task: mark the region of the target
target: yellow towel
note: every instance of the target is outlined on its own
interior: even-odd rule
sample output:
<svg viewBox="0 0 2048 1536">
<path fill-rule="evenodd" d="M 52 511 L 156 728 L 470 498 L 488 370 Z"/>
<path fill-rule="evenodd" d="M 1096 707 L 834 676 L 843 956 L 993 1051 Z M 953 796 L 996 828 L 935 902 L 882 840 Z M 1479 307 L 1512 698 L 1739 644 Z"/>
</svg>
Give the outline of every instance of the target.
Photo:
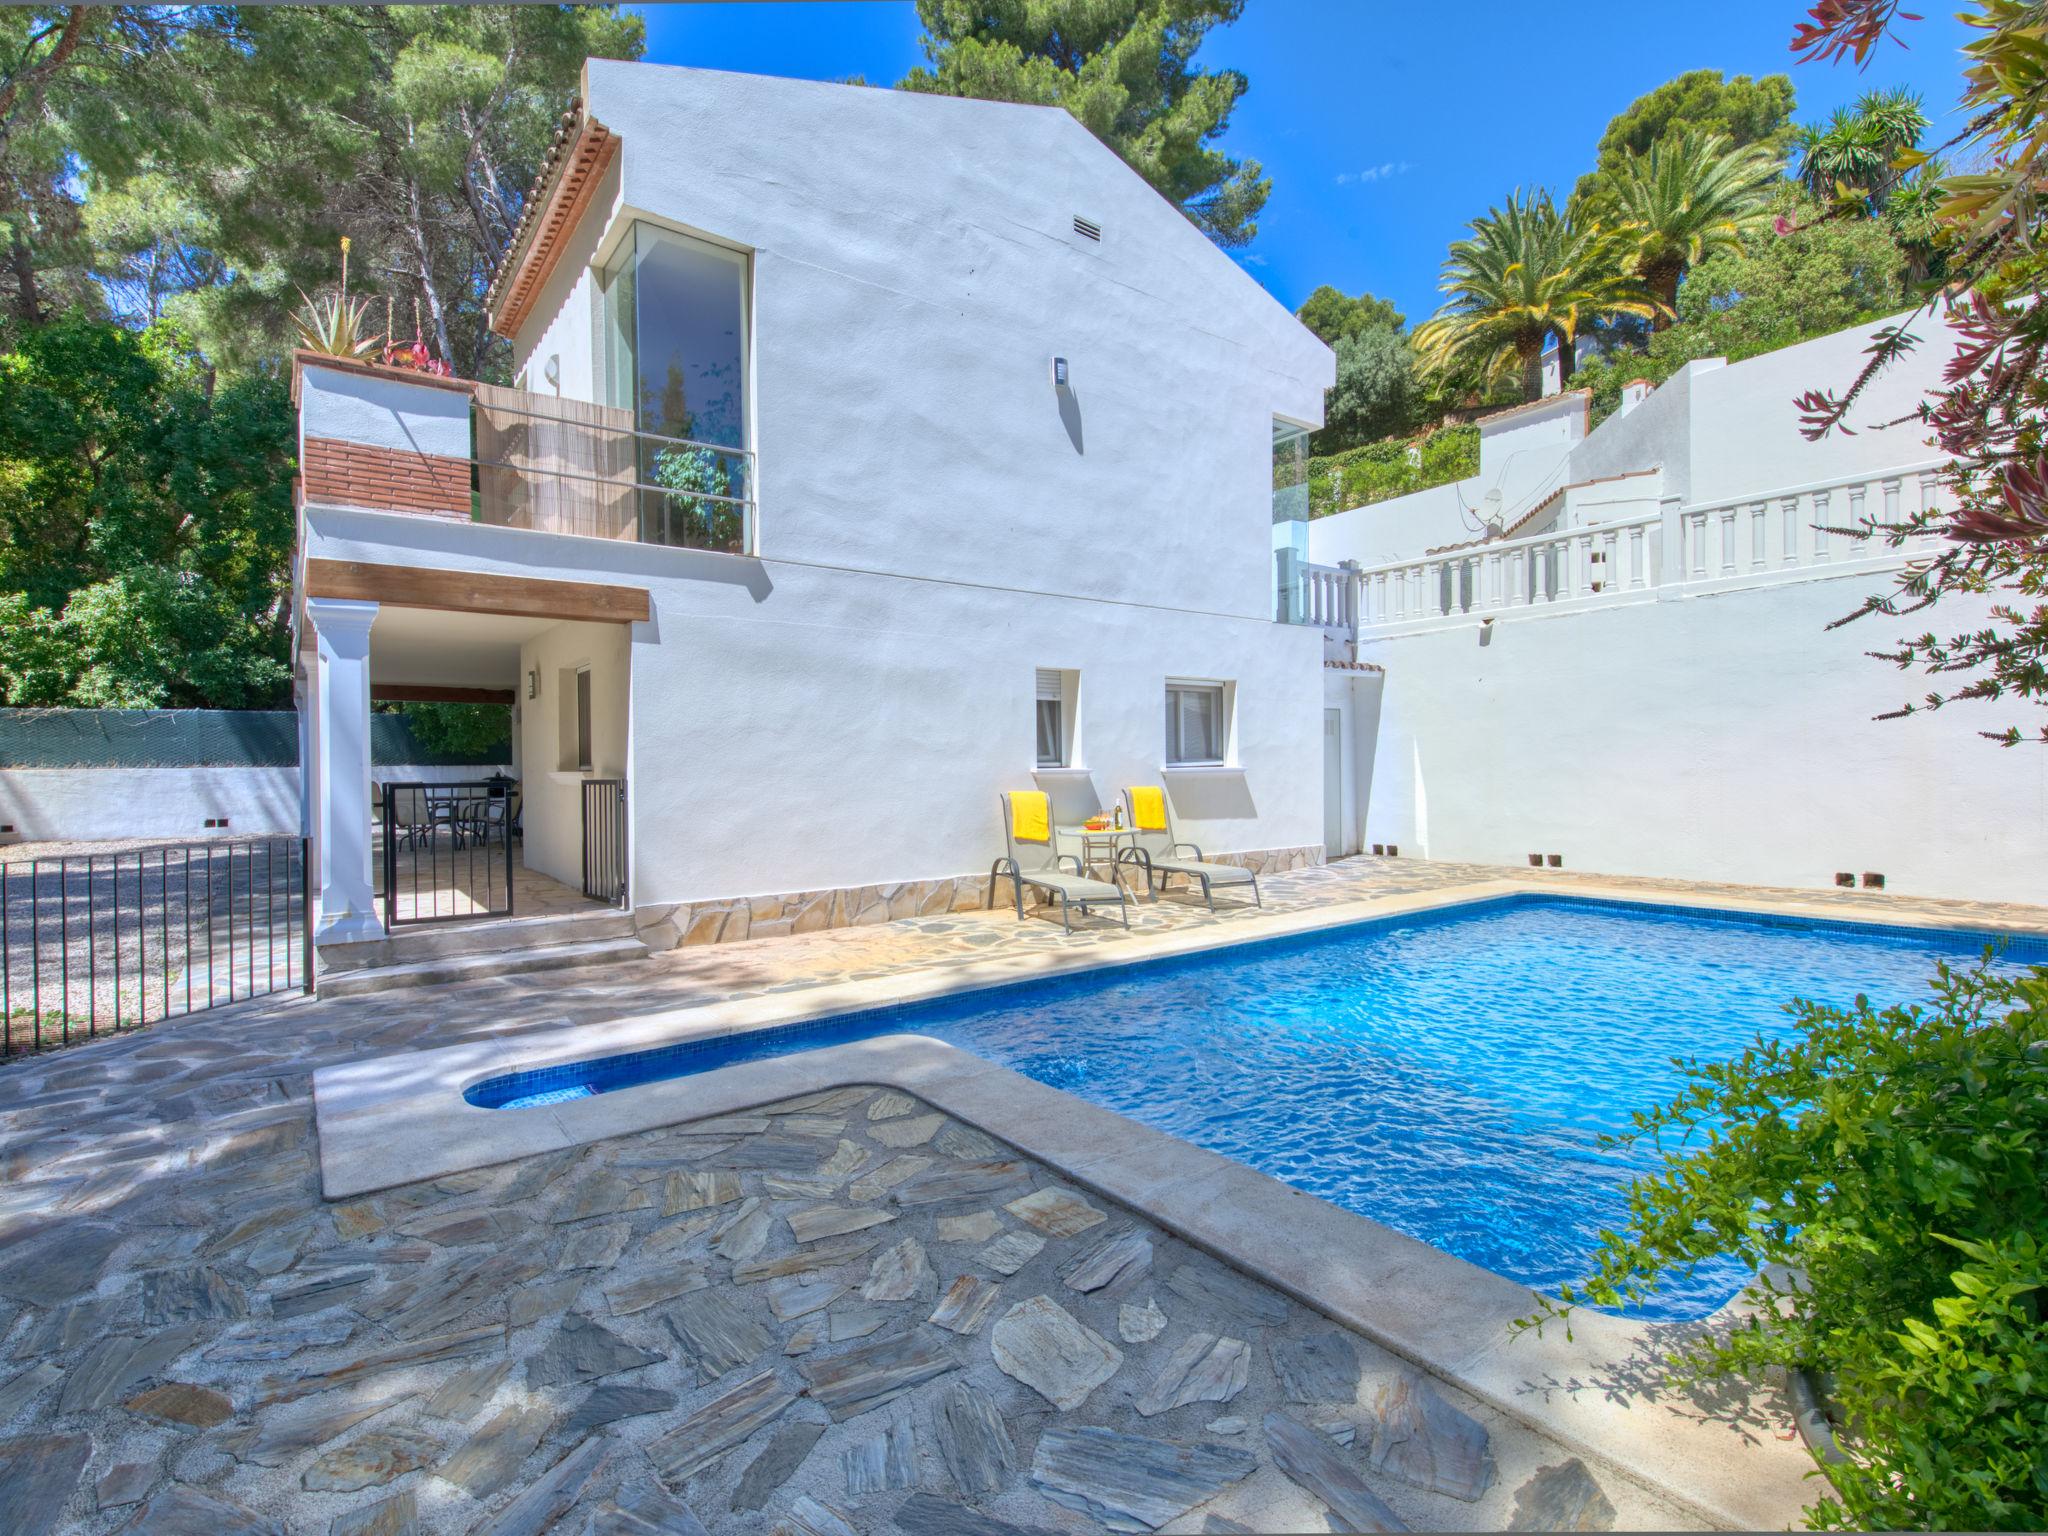
<svg viewBox="0 0 2048 1536">
<path fill-rule="evenodd" d="M 1166 807 L 1163 789 L 1156 786 L 1132 787 L 1129 791 L 1134 823 L 1137 830 L 1167 831 Z"/>
<path fill-rule="evenodd" d="M 1043 843 L 1050 841 L 1049 795 L 1041 791 L 1009 792 L 1013 836 L 1020 841 Z"/>
</svg>

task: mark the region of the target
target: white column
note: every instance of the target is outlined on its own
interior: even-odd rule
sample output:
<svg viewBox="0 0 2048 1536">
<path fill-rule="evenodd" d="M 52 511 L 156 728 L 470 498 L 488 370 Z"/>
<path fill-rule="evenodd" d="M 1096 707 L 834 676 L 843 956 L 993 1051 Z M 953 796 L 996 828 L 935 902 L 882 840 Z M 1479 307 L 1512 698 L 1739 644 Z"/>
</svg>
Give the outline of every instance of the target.
<svg viewBox="0 0 2048 1536">
<path fill-rule="evenodd" d="M 345 942 L 382 937 L 382 927 L 375 912 L 369 801 L 371 764 L 369 647 L 371 627 L 380 606 L 372 602 L 309 597 L 306 607 L 317 634 L 318 660 L 314 694 L 319 718 L 314 735 L 319 755 L 316 814 L 320 855 L 318 910 L 314 937 L 317 943 Z"/>
</svg>

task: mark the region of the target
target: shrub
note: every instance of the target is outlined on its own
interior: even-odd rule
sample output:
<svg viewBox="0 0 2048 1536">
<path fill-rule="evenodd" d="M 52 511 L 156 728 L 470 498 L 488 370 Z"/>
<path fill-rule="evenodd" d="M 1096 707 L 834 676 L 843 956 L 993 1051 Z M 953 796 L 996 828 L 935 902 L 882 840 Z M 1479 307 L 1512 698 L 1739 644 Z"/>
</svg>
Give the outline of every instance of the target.
<svg viewBox="0 0 2048 1536">
<path fill-rule="evenodd" d="M 1610 1306 L 1646 1296 L 1664 1272 L 1730 1253 L 1760 1271 L 1747 1294 L 1755 1310 L 1729 1333 L 1702 1335 L 1672 1358 L 1681 1374 L 1694 1378 L 1783 1365 L 1832 1376 L 1849 1460 L 1824 1469 L 1833 1489 L 1812 1516 L 1816 1527 L 1863 1529 L 2041 1529 L 2048 1524 L 2048 1189 L 2048 970 L 1995 974 L 1988 964 L 1963 972 L 1940 968 L 1931 1005 L 1877 1009 L 1861 996 L 1846 1010 L 1797 1001 L 1794 1037 L 1757 1043 L 1732 1062 L 1686 1064 L 1689 1087 L 1618 1140 L 1678 1144 L 1663 1170 L 1632 1185 L 1628 1230 L 1605 1235 L 1591 1277 L 1530 1320 L 1536 1327 L 1583 1301 Z"/>
<path fill-rule="evenodd" d="M 1476 426 L 1447 427 L 1416 439 L 1392 439 L 1309 460 L 1310 516 L 1317 517 L 1389 499 L 1477 475 L 1479 464 L 1479 432 Z"/>
</svg>

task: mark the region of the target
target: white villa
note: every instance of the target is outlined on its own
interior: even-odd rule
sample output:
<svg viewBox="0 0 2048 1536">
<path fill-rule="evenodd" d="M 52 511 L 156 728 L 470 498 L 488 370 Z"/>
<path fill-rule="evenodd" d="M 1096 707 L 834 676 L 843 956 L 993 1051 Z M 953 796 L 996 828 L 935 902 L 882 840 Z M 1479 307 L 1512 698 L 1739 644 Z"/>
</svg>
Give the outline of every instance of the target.
<svg viewBox="0 0 2048 1536">
<path fill-rule="evenodd" d="M 301 354 L 295 364 L 303 480 L 296 599 L 305 796 L 325 945 L 382 935 L 367 728 L 373 698 L 510 700 L 525 869 L 627 906 L 653 947 L 827 927 L 981 904 L 1002 839 L 1000 791 L 1045 788 L 1062 825 L 1116 805 L 1126 785 L 1164 785 L 1179 836 L 1261 869 L 1365 851 L 1817 887 L 1852 878 L 1931 895 L 2026 898 L 2047 845 L 2041 765 L 1980 743 L 1968 711 L 1876 724 L 1919 686 L 1862 655 L 1892 638 L 1875 624 L 1826 631 L 1903 558 L 1820 529 L 1934 496 L 1938 464 L 1910 426 L 1805 443 L 1788 401 L 1852 373 L 1864 337 L 1851 332 L 1730 368 L 1700 362 L 1588 434 L 1585 396 L 1569 393 L 1487 418 L 1477 479 L 1309 522 L 1302 463 L 1334 366 L 1326 347 L 1064 111 L 659 66 L 592 61 L 491 301 L 519 371 L 511 390 Z M 1902 416 L 1937 362 L 1871 392 L 1858 424 Z"/>
</svg>

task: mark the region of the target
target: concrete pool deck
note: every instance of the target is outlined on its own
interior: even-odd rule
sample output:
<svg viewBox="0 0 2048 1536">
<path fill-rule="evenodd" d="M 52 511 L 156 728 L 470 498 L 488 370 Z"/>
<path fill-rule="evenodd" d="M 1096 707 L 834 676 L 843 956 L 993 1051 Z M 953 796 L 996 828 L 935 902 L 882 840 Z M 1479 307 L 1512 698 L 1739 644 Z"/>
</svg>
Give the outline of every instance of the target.
<svg viewBox="0 0 2048 1536">
<path fill-rule="evenodd" d="M 1057 925 L 973 912 L 674 952 L 629 966 L 508 977 L 350 999 L 262 999 L 0 1068 L 0 1507 L 33 1515 L 23 1530 L 388 1531 L 517 1529 L 558 1508 L 568 1532 L 633 1530 L 620 1506 L 680 1521 L 644 1452 L 727 1390 L 697 1377 L 657 1309 L 620 1313 L 607 1293 L 698 1258 L 714 1229 L 667 1248 L 700 1211 L 669 1221 L 653 1208 L 564 1218 L 588 1174 L 662 1187 L 675 1170 L 656 1130 L 329 1203 L 321 1195 L 310 1084 L 319 1069 L 456 1044 L 497 1050 L 582 1025 L 576 1055 L 605 1054 L 598 1032 L 650 1015 L 753 998 L 798 1010 L 852 981 L 896 1002 L 962 968 L 1008 958 L 1018 979 L 1108 959 L 1176 930 L 1239 942 L 1256 915 L 1172 899 L 1136 908 L 1131 938 L 1104 922 L 1063 940 Z M 1840 892 L 1781 892 L 1360 858 L 1262 880 L 1270 913 L 1515 888 L 1991 931 L 2048 933 L 2042 909 Z M 1564 1443 L 1446 1383 L 1443 1398 L 1489 1427 L 1500 1480 L 1477 1504 L 1387 1481 L 1365 1460 L 1373 1391 L 1361 1386 L 1348 1460 L 1417 1528 L 1495 1528 L 1515 1522 L 1521 1492 L 1572 1459 Z M 764 1456 L 752 1440 L 682 1489 L 712 1530 L 822 1531 L 849 1501 L 839 1456 L 883 1427 L 881 1413 L 825 1428 L 813 1455 L 749 1512 L 729 1504 Z M 1267 1345 L 1254 1335 L 1246 1395 L 1135 1423 L 1117 1405 L 1151 1381 L 1186 1326 L 1225 1336 L 1227 1317 L 1159 1295 L 1174 1326 L 1150 1345 L 1126 1345 L 1128 1389 L 1113 1382 L 1081 1409 L 1046 1420 L 1221 1445 L 1209 1423 L 1249 1403 L 1254 1442 L 1268 1406 L 1283 1409 Z M 1569 1381 L 1527 1337 L 1499 1351 L 1515 1398 L 1606 1395 L 1639 1416 L 1693 1416 L 1778 1457 L 1796 1452 L 1770 1394 L 1691 1406 L 1664 1393 L 1641 1358 L 1600 1382 Z M 932 1452 L 939 1381 L 910 1394 L 925 1489 L 852 1499 L 850 1529 L 970 1529 Z M 1170 1531 L 1313 1528 L 1324 1508 L 1262 1457 L 1250 1505 L 1210 1505 L 1161 1526 Z M 1005 1377 L 1019 1421 L 1017 1487 L 981 1527 L 1099 1528 L 1025 1489 L 1045 1401 Z M 663 1360 L 567 1388 L 525 1386 L 519 1365 L 613 1350 L 587 1323 Z M 1656 1529 L 1697 1519 L 1603 1459 L 1591 1463 L 1618 1526 Z M 1284 1223 L 1232 1196 L 1241 1229 L 1217 1236 L 1283 1252 L 1296 1249 L 1292 1191 Z M 1438 1300 L 1399 1280 L 1372 1301 L 1380 1333 L 1412 1311 L 1419 1329 Z M 1116 1318 L 1027 1267 L 1019 1275 L 1107 1339 Z M 638 1383 L 675 1401 L 631 1425 L 590 1425 Z M 1150 1229 L 1161 1259 L 1213 1258 L 1114 1200 L 1110 1217 Z M 613 1271 L 569 1267 L 610 1242 L 617 1220 L 631 1228 Z M 743 1196 L 775 1205 L 793 1187 L 741 1168 Z M 314 1378 L 318 1396 L 272 1401 L 266 1377 Z M 964 1376 L 989 1389 L 985 1322 L 972 1365 Z M 1230 1218 L 1213 1185 L 1196 1184 L 1206 1215 Z M 1556 1471 L 1545 1508 L 1584 1486 Z M 761 1434 L 787 1460 L 786 1422 Z M 878 1168 L 888 1144 L 854 1131 Z M 1361 1358 L 1401 1361 L 1354 1334 Z M 799 1405 L 786 1414 L 816 1430 L 821 1411 Z M 778 1210 L 771 1255 L 793 1236 Z M 1033 1180 L 1076 1183 L 1033 1163 Z"/>
</svg>

